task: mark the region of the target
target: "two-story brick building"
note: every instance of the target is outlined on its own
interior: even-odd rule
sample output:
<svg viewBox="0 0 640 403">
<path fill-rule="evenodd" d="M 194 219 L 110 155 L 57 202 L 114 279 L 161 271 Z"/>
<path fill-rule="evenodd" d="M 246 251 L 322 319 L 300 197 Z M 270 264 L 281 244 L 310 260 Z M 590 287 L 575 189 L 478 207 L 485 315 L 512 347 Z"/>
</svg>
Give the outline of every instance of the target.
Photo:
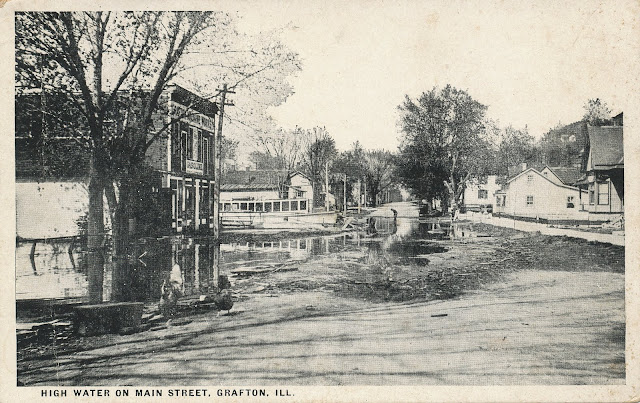
<svg viewBox="0 0 640 403">
<path fill-rule="evenodd" d="M 160 197 L 164 197 L 167 206 L 166 217 L 173 231 L 180 232 L 186 230 L 202 232 L 213 228 L 213 206 L 215 175 L 215 125 L 218 108 L 214 102 L 201 98 L 179 86 L 175 85 L 168 88 L 165 95 L 168 113 L 164 116 L 156 116 L 159 120 L 171 125 L 170 136 L 160 136 L 147 151 L 147 161 L 160 175 Z"/>
<path fill-rule="evenodd" d="M 16 98 L 16 172 L 17 236 L 29 238 L 46 238 L 60 235 L 67 236 L 80 233 L 76 224 L 87 212 L 86 191 L 88 168 L 88 151 L 79 145 L 83 136 L 77 133 L 65 133 L 63 128 L 46 122 L 46 114 L 42 113 L 44 99 L 48 100 L 47 108 L 70 108 L 54 101 L 54 94 L 31 93 Z M 155 200 L 161 208 L 160 216 L 151 223 L 161 233 L 184 232 L 207 232 L 213 228 L 213 205 L 215 169 L 214 159 L 216 118 L 218 111 L 217 104 L 176 85 L 167 88 L 160 98 L 158 111 L 153 116 L 154 130 L 169 126 L 168 135 L 159 135 L 147 150 L 145 162 L 155 173 L 146 190 L 151 193 L 149 200 Z M 66 126 L 74 126 L 82 131 L 82 121 L 75 125 L 69 125 L 69 121 L 82 120 L 81 114 L 70 112 L 66 114 Z M 49 226 L 47 218 L 33 212 L 46 211 L 48 217 L 64 217 L 64 220 L 53 220 Z"/>
</svg>

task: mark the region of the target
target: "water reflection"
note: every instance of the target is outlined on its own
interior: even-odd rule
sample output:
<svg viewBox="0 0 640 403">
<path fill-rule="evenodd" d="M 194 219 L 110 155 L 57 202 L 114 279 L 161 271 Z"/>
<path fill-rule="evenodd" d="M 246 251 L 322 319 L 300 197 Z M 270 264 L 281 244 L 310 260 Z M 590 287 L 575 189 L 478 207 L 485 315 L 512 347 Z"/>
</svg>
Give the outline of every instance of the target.
<svg viewBox="0 0 640 403">
<path fill-rule="evenodd" d="M 366 248 L 365 259 L 370 263 L 387 264 L 392 261 L 403 264 L 429 264 L 424 255 L 443 252 L 447 247 L 434 241 L 477 235 L 468 224 L 452 224 L 446 220 L 421 223 L 409 218 L 400 217 L 396 220 L 384 217 L 376 217 L 373 229 L 323 236 L 296 236 L 292 234 L 281 239 L 265 234 L 250 234 L 249 239 L 230 241 L 219 245 L 206 238 L 177 237 L 157 240 L 145 240 L 130 246 L 128 256 L 118 257 L 108 259 L 105 272 L 104 300 L 156 301 L 160 298 L 162 282 L 166 279 L 172 267 L 177 264 L 182 270 L 185 295 L 198 295 L 216 292 L 222 274 L 229 276 L 233 269 L 264 264 L 271 265 L 293 261 L 303 261 L 316 256 Z M 16 300 L 50 298 L 58 298 L 87 300 L 86 253 L 81 246 L 69 241 L 43 243 L 18 243 L 16 247 Z"/>
</svg>

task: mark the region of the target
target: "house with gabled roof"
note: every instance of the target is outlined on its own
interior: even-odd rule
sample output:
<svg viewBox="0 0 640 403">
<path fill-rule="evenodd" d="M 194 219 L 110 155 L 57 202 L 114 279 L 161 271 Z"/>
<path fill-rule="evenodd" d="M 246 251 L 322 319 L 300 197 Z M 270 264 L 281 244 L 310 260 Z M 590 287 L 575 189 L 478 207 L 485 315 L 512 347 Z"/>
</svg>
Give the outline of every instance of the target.
<svg viewBox="0 0 640 403">
<path fill-rule="evenodd" d="M 605 222 L 618 219 L 624 212 L 624 161 L 623 138 L 623 126 L 588 126 L 588 132 L 589 136 L 588 157 L 583 168 L 584 175 L 576 183 L 587 192 L 587 197 L 583 203 L 585 210 L 589 212 L 589 221 Z"/>
<path fill-rule="evenodd" d="M 310 179 L 305 175 L 298 171 L 291 172 L 284 170 L 247 170 L 243 171 L 228 171 L 223 177 L 221 185 L 221 201 L 242 200 L 253 200 L 274 199 L 278 198 L 287 199 L 300 198 L 313 200 L 313 189 Z"/>
<path fill-rule="evenodd" d="M 580 209 L 581 189 L 563 182 L 572 176 L 569 170 L 546 167 L 540 171 L 534 168 L 529 168 L 508 179 L 502 190 L 496 192 L 496 204 L 494 208 L 495 215 L 549 223 L 556 223 L 586 221 L 588 217 L 588 213 Z"/>
<path fill-rule="evenodd" d="M 581 170 L 577 167 L 555 167 L 545 166 L 540 172 L 545 176 L 556 183 L 571 186 L 575 185 L 575 184 L 582 175 Z"/>
</svg>

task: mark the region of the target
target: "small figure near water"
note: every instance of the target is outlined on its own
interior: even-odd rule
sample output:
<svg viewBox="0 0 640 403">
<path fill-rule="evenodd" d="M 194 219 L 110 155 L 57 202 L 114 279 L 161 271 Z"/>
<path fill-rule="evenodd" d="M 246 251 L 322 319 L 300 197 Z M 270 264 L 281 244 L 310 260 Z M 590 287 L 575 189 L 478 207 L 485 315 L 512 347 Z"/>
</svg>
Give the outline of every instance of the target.
<svg viewBox="0 0 640 403">
<path fill-rule="evenodd" d="M 368 220 L 368 225 L 366 231 L 366 232 L 368 235 L 372 235 L 377 234 L 376 222 L 376 218 L 374 217 L 369 217 Z"/>
</svg>

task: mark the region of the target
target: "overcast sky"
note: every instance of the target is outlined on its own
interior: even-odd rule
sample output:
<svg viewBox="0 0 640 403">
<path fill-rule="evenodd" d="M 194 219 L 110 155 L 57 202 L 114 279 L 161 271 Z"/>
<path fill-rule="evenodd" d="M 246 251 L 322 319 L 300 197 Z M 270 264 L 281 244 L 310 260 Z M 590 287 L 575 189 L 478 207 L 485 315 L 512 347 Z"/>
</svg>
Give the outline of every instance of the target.
<svg viewBox="0 0 640 403">
<path fill-rule="evenodd" d="M 475 99 L 489 106 L 488 116 L 499 121 L 501 125 L 528 126 L 531 134 L 539 136 L 559 122 L 570 123 L 580 119 L 586 99 L 600 97 L 615 111 L 623 111 L 631 87 L 626 82 L 634 76 L 639 53 L 637 10 L 631 1 L 540 1 L 468 2 L 434 1 L 310 2 L 272 1 L 240 4 L 238 11 L 243 18 L 242 29 L 267 30 L 286 26 L 283 36 L 285 43 L 300 54 L 304 68 L 292 81 L 296 93 L 284 104 L 272 110 L 273 115 L 283 127 L 325 125 L 342 150 L 358 139 L 367 148 L 397 149 L 399 135 L 397 106 L 401 103 L 405 94 L 415 97 L 433 87 L 449 84 L 468 91 Z"/>
</svg>

